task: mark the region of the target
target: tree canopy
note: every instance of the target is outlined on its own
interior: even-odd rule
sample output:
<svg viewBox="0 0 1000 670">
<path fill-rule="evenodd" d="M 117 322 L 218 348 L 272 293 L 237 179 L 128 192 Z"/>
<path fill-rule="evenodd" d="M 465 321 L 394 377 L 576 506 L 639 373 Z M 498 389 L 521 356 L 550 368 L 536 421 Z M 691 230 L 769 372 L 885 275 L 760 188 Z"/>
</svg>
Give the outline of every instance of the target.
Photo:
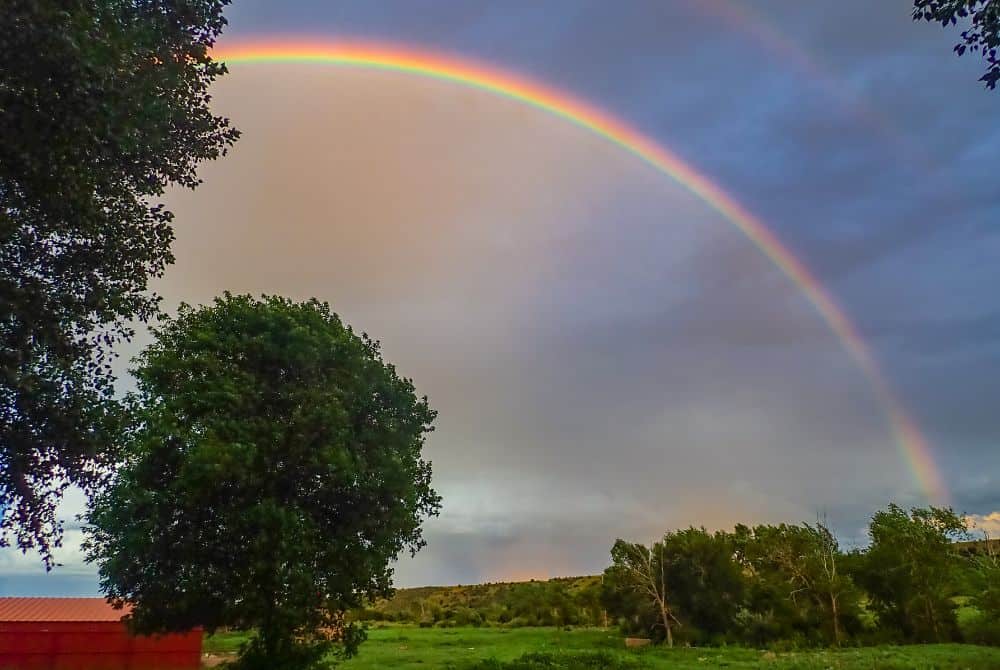
<svg viewBox="0 0 1000 670">
<path fill-rule="evenodd" d="M 849 633 L 856 633 L 860 628 L 861 592 L 854 584 L 845 565 L 845 558 L 834 535 L 824 524 L 736 526 L 734 541 L 742 564 L 753 578 L 749 580 L 747 608 L 743 623 L 746 637 L 759 645 L 783 638 L 798 638 L 805 642 L 842 644 Z"/>
<path fill-rule="evenodd" d="M 672 646 L 678 629 L 683 631 L 685 642 L 701 642 L 730 630 L 742 601 L 744 582 L 740 567 L 736 562 L 731 535 L 723 532 L 709 533 L 704 528 L 692 528 L 666 533 L 661 540 L 648 546 L 617 540 L 611 550 L 612 565 L 605 571 L 602 599 L 609 614 L 626 622 L 627 630 L 665 639 L 668 645 Z"/>
<path fill-rule="evenodd" d="M 986 64 L 986 72 L 980 79 L 990 89 L 995 89 L 1000 81 L 1000 0 L 914 0 L 913 19 L 939 23 L 945 27 L 954 25 L 961 21 L 969 24 L 961 33 L 961 42 L 955 45 L 954 52 L 960 56 L 968 52 L 981 54 Z"/>
<path fill-rule="evenodd" d="M 982 616 L 981 620 L 973 625 L 972 637 L 974 641 L 987 644 L 1000 644 L 1000 552 L 987 536 L 987 541 L 983 543 L 983 550 L 972 557 L 972 585 L 975 594 L 971 600 Z"/>
<path fill-rule="evenodd" d="M 820 646 L 885 644 L 938 640 L 1000 645 L 1000 544 L 985 540 L 954 542 L 966 536 L 967 520 L 948 509 L 916 508 L 907 511 L 892 505 L 874 515 L 870 529 L 872 545 L 845 551 L 825 523 L 738 525 L 730 532 L 691 528 L 668 532 L 651 546 L 617 540 L 612 548 L 610 565 L 601 576 L 552 579 L 548 581 L 409 589 L 351 614 L 358 620 L 407 622 L 424 626 L 502 625 L 506 627 L 566 625 L 617 626 L 624 633 L 666 642 L 668 629 L 675 644 L 706 646 L 738 644 L 777 651 Z"/>
<path fill-rule="evenodd" d="M 625 631 L 694 644 L 740 641 L 760 646 L 783 644 L 799 645 L 842 644 L 877 635 L 865 622 L 865 608 L 877 618 L 881 637 L 906 641 L 953 641 L 959 638 L 955 617 L 955 581 L 965 570 L 978 593 L 973 601 L 989 620 L 997 609 L 996 589 L 989 586 L 998 564 L 993 553 L 974 564 L 960 557 L 953 541 L 965 537 L 966 521 L 949 509 L 916 508 L 907 512 L 894 505 L 875 514 L 870 525 L 871 546 L 863 551 L 844 553 L 833 533 L 824 524 L 737 525 L 732 533 L 694 528 L 669 532 L 650 547 L 617 540 L 611 550 L 612 565 L 604 572 L 602 602 Z M 985 641 L 996 640 L 994 629 L 985 623 L 976 636 Z"/>
<path fill-rule="evenodd" d="M 439 498 L 430 487 L 431 465 L 420 454 L 436 413 L 381 356 L 379 344 L 345 326 L 325 303 L 226 295 L 207 307 L 182 307 L 178 316 L 155 330 L 157 341 L 142 354 L 134 371 L 139 389 L 129 400 L 131 416 L 126 461 L 107 490 L 96 498 L 88 517 L 88 557 L 99 564 L 102 589 L 115 601 L 133 603 L 132 625 L 141 633 L 180 631 L 201 625 L 209 632 L 223 626 L 257 630 L 243 654 L 243 667 L 305 667 L 323 656 L 335 639 L 350 653 L 359 641 L 359 632 L 342 618 L 345 611 L 391 593 L 391 562 L 404 550 L 417 551 L 423 544 L 421 522 L 439 509 Z"/>
<path fill-rule="evenodd" d="M 628 631 L 640 631 L 657 639 L 666 640 L 668 646 L 673 646 L 673 630 L 678 621 L 673 611 L 671 586 L 667 582 L 666 556 L 663 542 L 654 542 L 649 546 L 617 539 L 611 549 L 611 566 L 604 571 L 605 590 L 602 595 L 605 606 L 611 615 L 621 620 Z"/>
<path fill-rule="evenodd" d="M 954 573 L 959 557 L 951 544 L 957 539 L 965 539 L 967 532 L 967 523 L 950 509 L 932 507 L 914 509 L 909 512 L 893 504 L 873 516 L 869 528 L 871 543 L 857 571 L 857 579 L 869 594 L 871 608 L 875 613 L 881 626 L 898 630 L 906 640 L 926 642 L 950 641 L 958 638 L 955 605 L 951 599 Z"/>
<path fill-rule="evenodd" d="M 157 312 L 157 298 L 146 290 L 149 278 L 160 275 L 171 261 L 171 214 L 156 201 L 168 185 L 195 187 L 197 163 L 220 156 L 238 136 L 226 120 L 210 113 L 208 86 L 226 70 L 208 52 L 226 22 L 221 12 L 229 0 L 4 0 L 0 10 L 0 268 L 0 545 L 13 542 L 23 550 L 37 547 L 48 562 L 61 534 L 55 511 L 62 492 L 69 483 L 93 484 L 115 438 L 112 375 L 108 364 L 112 345 L 131 336 L 129 321 L 145 321 Z"/>
</svg>

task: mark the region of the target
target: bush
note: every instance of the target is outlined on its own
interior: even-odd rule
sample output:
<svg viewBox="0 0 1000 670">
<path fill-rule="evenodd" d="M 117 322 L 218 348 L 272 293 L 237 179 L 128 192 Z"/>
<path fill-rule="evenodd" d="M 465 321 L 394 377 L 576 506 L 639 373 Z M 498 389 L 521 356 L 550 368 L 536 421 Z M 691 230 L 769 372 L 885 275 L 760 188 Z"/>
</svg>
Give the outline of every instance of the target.
<svg viewBox="0 0 1000 670">
<path fill-rule="evenodd" d="M 451 614 L 450 620 L 459 626 L 470 626 L 477 627 L 483 624 L 483 616 L 475 610 L 469 607 L 462 606 L 456 608 Z"/>
<path fill-rule="evenodd" d="M 1000 620 L 984 614 L 980 614 L 967 622 L 963 627 L 963 634 L 967 642 L 983 645 L 1000 646 Z"/>
</svg>

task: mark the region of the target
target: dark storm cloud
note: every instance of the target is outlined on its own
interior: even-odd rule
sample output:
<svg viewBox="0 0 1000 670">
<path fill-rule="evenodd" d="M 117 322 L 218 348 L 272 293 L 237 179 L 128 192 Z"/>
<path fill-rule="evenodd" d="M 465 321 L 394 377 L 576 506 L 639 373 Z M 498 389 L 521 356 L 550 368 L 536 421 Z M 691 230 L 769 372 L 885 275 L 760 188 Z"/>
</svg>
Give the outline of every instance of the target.
<svg viewBox="0 0 1000 670">
<path fill-rule="evenodd" d="M 685 190 L 602 140 L 510 101 L 398 75 L 328 69 L 238 68 L 218 87 L 217 103 L 245 132 L 232 156 L 206 169 L 201 190 L 169 196 L 177 217 L 177 264 L 158 287 L 171 307 L 178 301 L 203 302 L 225 289 L 327 299 L 353 325 L 382 339 L 387 353 L 442 412 L 427 448 L 446 507 L 427 527 L 428 547 L 397 567 L 401 584 L 460 582 L 598 571 L 615 536 L 648 539 L 670 527 L 826 518 L 849 543 L 861 543 L 869 513 L 888 502 L 925 503 L 867 379 L 801 292 L 735 229 Z M 811 3 L 699 1 L 347 2 L 240 0 L 231 11 L 231 39 L 267 34 L 396 41 L 478 59 L 520 72 L 590 100 L 668 146 L 766 221 L 845 308 L 930 439 L 958 509 L 982 516 L 1000 508 L 1000 383 L 995 371 L 1000 339 L 996 286 L 1000 285 L 1000 188 L 994 167 L 1000 144 L 1000 95 L 985 93 L 976 81 L 981 63 L 951 55 L 955 32 L 909 21 L 909 1 Z M 69 574 L 79 589 L 93 573 Z M 5 571 L 31 573 L 13 560 Z"/>
</svg>

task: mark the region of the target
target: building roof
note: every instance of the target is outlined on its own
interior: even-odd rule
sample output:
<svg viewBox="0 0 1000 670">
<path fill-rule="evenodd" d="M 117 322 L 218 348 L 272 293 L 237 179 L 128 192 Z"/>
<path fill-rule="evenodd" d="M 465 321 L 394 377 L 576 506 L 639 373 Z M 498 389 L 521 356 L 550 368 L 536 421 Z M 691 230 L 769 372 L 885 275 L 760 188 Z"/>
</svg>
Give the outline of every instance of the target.
<svg viewBox="0 0 1000 670">
<path fill-rule="evenodd" d="M 104 598 L 0 597 L 0 622 L 117 622 L 130 611 L 130 607 L 115 610 Z"/>
</svg>

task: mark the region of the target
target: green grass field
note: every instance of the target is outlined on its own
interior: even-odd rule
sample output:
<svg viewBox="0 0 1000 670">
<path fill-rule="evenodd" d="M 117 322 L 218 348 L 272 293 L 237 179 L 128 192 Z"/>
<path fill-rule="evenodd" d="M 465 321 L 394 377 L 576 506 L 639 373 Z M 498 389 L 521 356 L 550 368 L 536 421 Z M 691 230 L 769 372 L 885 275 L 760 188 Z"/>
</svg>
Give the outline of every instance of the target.
<svg viewBox="0 0 1000 670">
<path fill-rule="evenodd" d="M 741 668 L 868 670 L 946 670 L 950 669 L 993 670 L 1000 668 L 1000 649 L 956 644 L 938 645 L 888 646 L 834 650 L 814 650 L 774 654 L 746 648 L 694 648 L 625 650 L 622 637 L 615 632 L 598 629 L 509 628 L 424 628 L 395 625 L 371 628 L 358 656 L 340 665 L 346 670 L 371 670 L 389 668 L 404 670 L 428 669 L 475 670 L 540 670 L 610 669 L 648 670 L 728 667 Z M 233 652 L 245 638 L 237 632 L 206 638 L 205 650 L 211 652 Z M 526 654 L 544 654 L 533 662 L 509 663 Z"/>
</svg>

